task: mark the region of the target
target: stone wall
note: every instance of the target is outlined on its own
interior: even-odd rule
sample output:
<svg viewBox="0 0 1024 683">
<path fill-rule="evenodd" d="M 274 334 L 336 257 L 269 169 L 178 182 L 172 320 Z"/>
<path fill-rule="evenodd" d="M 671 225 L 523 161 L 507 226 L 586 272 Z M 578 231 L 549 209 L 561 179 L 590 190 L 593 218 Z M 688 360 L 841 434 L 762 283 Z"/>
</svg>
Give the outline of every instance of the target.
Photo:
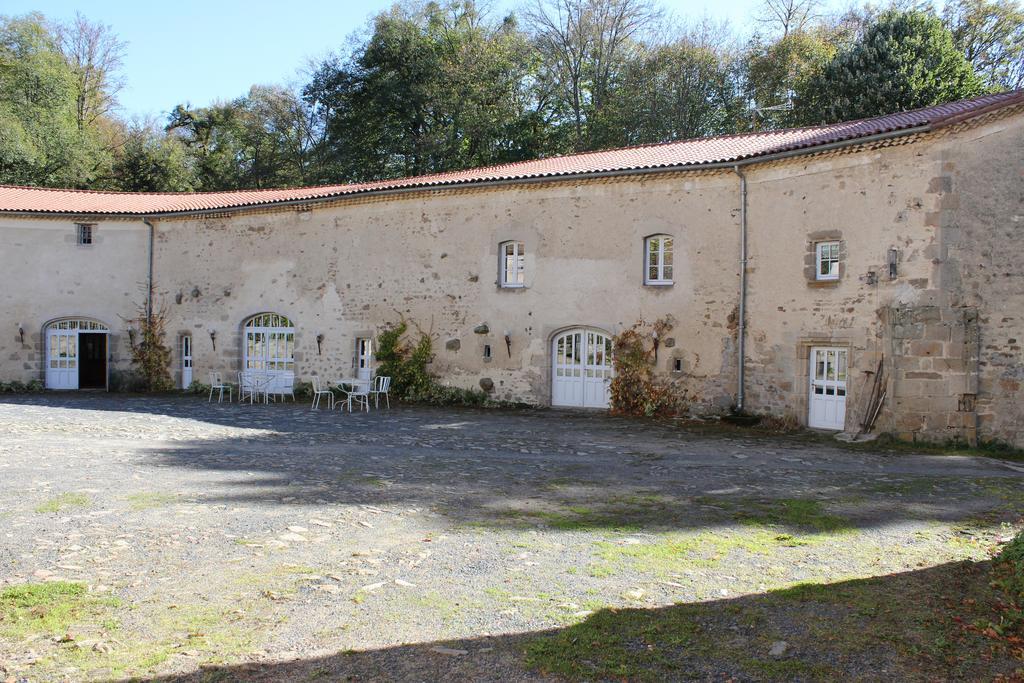
<svg viewBox="0 0 1024 683">
<path fill-rule="evenodd" d="M 130 351 L 125 322 L 135 315 L 137 305 L 144 300 L 148 268 L 148 228 L 139 221 L 103 221 L 94 227 L 92 245 L 78 245 L 76 223 L 73 219 L 35 219 L 0 215 L 0 234 L 4 245 L 0 250 L 0 364 L 0 381 L 27 381 L 44 378 L 43 328 L 48 321 L 64 317 L 92 319 L 106 324 L 112 331 L 109 342 L 109 363 L 112 374 L 129 369 Z M 18 329 L 24 330 L 24 341 Z"/>
<path fill-rule="evenodd" d="M 560 330 L 585 325 L 614 335 L 639 321 L 671 316 L 677 324 L 659 353 L 658 370 L 688 386 L 700 411 L 727 409 L 736 399 L 739 256 L 739 177 L 730 171 L 418 192 L 392 197 L 351 198 L 311 207 L 269 209 L 156 221 L 155 276 L 159 304 L 166 305 L 176 370 L 178 336 L 192 334 L 195 380 L 206 381 L 208 371 L 237 372 L 241 363 L 242 325 L 254 313 L 279 312 L 295 321 L 297 377 L 340 377 L 354 372 L 356 337 L 375 337 L 383 326 L 405 317 L 435 338 L 435 370 L 445 383 L 468 388 L 492 383 L 495 397 L 544 404 L 550 401 L 551 340 Z M 817 345 L 846 348 L 850 358 L 846 428 L 858 429 L 880 360 L 888 396 L 876 428 L 909 439 L 1024 442 L 1020 396 L 1024 301 L 1018 232 L 1024 216 L 1024 115 L 1013 112 L 909 141 L 748 167 L 747 410 L 807 420 L 810 350 Z M 42 378 L 41 332 L 46 321 L 63 316 L 91 317 L 112 326 L 114 368 L 126 366 L 125 322 L 144 292 L 148 231 L 140 221 L 100 221 L 99 242 L 85 251 L 73 242 L 75 220 L 2 217 L 0 230 L 10 248 L 0 252 L 0 300 L 9 321 L 0 333 L 0 380 Z M 674 283 L 669 287 L 643 285 L 643 238 L 666 233 L 675 239 Z M 498 287 L 498 244 L 518 240 L 526 250 L 525 288 Z M 839 279 L 825 282 L 814 279 L 814 245 L 826 239 L 840 242 Z M 22 344 L 16 322 L 28 333 Z"/>
</svg>

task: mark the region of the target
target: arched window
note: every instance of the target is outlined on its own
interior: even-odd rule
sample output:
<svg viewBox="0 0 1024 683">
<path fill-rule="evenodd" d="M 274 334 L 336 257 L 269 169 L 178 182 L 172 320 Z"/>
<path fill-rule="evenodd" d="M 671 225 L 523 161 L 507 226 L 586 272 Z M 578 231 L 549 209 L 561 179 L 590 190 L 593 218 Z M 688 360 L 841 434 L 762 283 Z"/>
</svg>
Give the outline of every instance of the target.
<svg viewBox="0 0 1024 683">
<path fill-rule="evenodd" d="M 645 268 L 644 283 L 648 285 L 671 285 L 673 281 L 673 238 L 668 235 L 656 235 L 645 238 Z"/>
<path fill-rule="evenodd" d="M 244 327 L 244 362 L 243 367 L 248 370 L 294 372 L 294 343 L 295 329 L 291 320 L 282 315 L 274 313 L 262 313 L 254 316 L 247 321 Z"/>
<path fill-rule="evenodd" d="M 506 241 L 499 244 L 500 254 L 500 286 L 505 288 L 525 287 L 525 251 L 523 242 L 515 241 Z"/>
</svg>

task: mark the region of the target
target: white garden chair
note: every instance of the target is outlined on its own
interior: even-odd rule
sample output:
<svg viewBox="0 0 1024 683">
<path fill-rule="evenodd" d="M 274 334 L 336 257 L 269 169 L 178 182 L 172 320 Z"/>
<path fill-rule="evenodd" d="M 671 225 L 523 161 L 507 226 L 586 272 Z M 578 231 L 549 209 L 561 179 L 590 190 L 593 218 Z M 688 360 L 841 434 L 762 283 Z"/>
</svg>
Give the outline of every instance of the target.
<svg viewBox="0 0 1024 683">
<path fill-rule="evenodd" d="M 364 409 L 369 412 L 371 385 L 368 380 L 356 380 L 349 382 L 344 382 L 341 387 L 342 392 L 346 395 L 345 402 L 348 406 L 348 410 L 351 414 L 354 402 L 360 409 Z"/>
<path fill-rule="evenodd" d="M 335 408 L 335 400 L 334 393 L 328 388 L 322 388 L 320 377 L 315 375 L 311 378 L 313 393 L 313 399 L 311 409 L 314 410 L 318 409 L 321 397 L 326 396 L 329 410 Z"/>
<path fill-rule="evenodd" d="M 223 383 L 220 372 L 209 372 L 210 391 L 208 401 L 208 402 L 212 402 L 212 396 L 216 390 L 218 393 L 218 403 L 222 402 L 225 389 L 228 391 L 229 403 L 232 402 L 232 385 Z"/>
<path fill-rule="evenodd" d="M 387 408 L 390 408 L 389 390 L 391 382 L 391 377 L 385 376 L 376 376 L 373 381 L 373 387 L 370 392 L 374 396 L 375 407 L 379 409 L 379 399 L 380 395 L 385 395 L 386 403 Z"/>
<path fill-rule="evenodd" d="M 240 404 L 245 402 L 248 399 L 251 404 L 255 402 L 257 389 L 257 384 L 254 375 L 251 371 L 241 371 L 237 373 L 240 398 Z"/>
</svg>

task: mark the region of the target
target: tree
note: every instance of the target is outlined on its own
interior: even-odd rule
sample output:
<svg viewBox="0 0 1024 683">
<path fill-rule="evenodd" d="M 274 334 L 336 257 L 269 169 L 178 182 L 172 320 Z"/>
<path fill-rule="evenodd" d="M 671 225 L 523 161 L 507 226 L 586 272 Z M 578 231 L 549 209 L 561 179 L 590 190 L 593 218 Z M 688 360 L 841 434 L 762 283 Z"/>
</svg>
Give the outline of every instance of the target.
<svg viewBox="0 0 1024 683">
<path fill-rule="evenodd" d="M 597 147 L 612 147 L 682 139 L 735 131 L 738 103 L 731 64 L 716 44 L 703 43 L 694 36 L 685 36 L 670 43 L 644 50 L 623 64 L 615 87 L 600 115 L 590 122 L 590 142 Z"/>
<path fill-rule="evenodd" d="M 111 188 L 122 191 L 154 192 L 192 191 L 196 189 L 197 182 L 184 145 L 176 137 L 167 135 L 151 123 L 135 123 L 126 132 L 124 141 L 113 162 L 109 184 Z"/>
<path fill-rule="evenodd" d="M 838 53 L 820 73 L 808 79 L 799 89 L 795 114 L 798 121 L 810 124 L 848 120 L 934 105 L 981 94 L 984 90 L 983 83 L 963 54 L 954 45 L 952 36 L 937 17 L 921 12 L 890 12 L 885 13 L 849 48 Z"/>
<path fill-rule="evenodd" d="M 60 53 L 42 15 L 33 14 L 22 17 L 10 18 L 0 17 L 0 182 L 17 184 L 84 187 L 91 181 L 94 166 L 90 158 L 94 151 L 86 134 L 77 127 L 75 115 L 75 77 Z"/>
<path fill-rule="evenodd" d="M 247 95 L 228 102 L 216 103 L 207 107 L 194 108 L 187 105 L 178 105 L 170 115 L 167 129 L 188 151 L 194 165 L 198 187 L 204 190 L 231 189 L 252 189 L 303 185 L 316 180 L 310 168 L 312 134 L 307 106 L 295 91 L 279 86 L 253 86 Z"/>
<path fill-rule="evenodd" d="M 799 32 L 809 27 L 810 23 L 818 17 L 822 4 L 821 0 L 763 0 L 759 21 L 773 31 L 780 31 L 783 39 L 793 32 Z"/>
<path fill-rule="evenodd" d="M 837 52 L 842 37 L 822 27 L 811 30 L 802 30 L 789 33 L 776 41 L 765 44 L 756 39 L 749 48 L 744 61 L 744 78 L 747 96 L 752 106 L 752 127 L 756 129 L 785 127 L 794 123 L 793 103 L 797 92 L 802 89 L 807 80 L 820 74 Z"/>
<path fill-rule="evenodd" d="M 990 87 L 1016 89 L 1024 85 L 1024 13 L 1019 3 L 1013 0 L 949 0 L 943 10 L 943 21 L 952 33 L 954 42 Z"/>
<path fill-rule="evenodd" d="M 636 54 L 635 50 L 646 31 L 654 27 L 661 16 L 660 9 L 649 0 L 537 0 L 526 15 L 542 60 L 542 67 L 558 95 L 554 110 L 561 112 L 563 121 L 571 127 L 570 141 L 573 150 L 591 149 L 595 145 L 589 138 L 588 123 L 601 115 L 624 63 Z"/>
<path fill-rule="evenodd" d="M 324 121 L 323 157 L 337 179 L 357 180 L 412 175 L 531 158 L 541 151 L 534 141 L 538 123 L 527 88 L 535 65 L 528 43 L 511 18 L 493 24 L 470 2 L 451 2 L 443 5 L 432 3 L 413 9 L 398 7 L 374 17 L 370 34 L 348 58 L 334 56 L 319 64 L 303 93 L 307 103 L 316 107 Z"/>
<path fill-rule="evenodd" d="M 58 24 L 55 30 L 55 43 L 74 74 L 76 89 L 76 120 L 79 130 L 83 130 L 111 112 L 117 103 L 116 96 L 123 86 L 120 70 L 127 43 L 119 39 L 109 26 L 91 22 L 77 11 L 74 20 L 67 24 Z"/>
</svg>

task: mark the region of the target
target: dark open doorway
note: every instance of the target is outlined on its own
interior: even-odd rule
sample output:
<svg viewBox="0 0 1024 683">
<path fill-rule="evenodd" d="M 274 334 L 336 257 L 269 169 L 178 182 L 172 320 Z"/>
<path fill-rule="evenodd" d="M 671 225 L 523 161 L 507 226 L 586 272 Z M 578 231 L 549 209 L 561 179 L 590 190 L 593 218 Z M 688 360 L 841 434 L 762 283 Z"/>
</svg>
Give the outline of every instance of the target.
<svg viewBox="0 0 1024 683">
<path fill-rule="evenodd" d="M 107 389 L 107 333 L 79 333 L 79 339 L 80 352 L 79 359 L 79 389 Z"/>
</svg>

